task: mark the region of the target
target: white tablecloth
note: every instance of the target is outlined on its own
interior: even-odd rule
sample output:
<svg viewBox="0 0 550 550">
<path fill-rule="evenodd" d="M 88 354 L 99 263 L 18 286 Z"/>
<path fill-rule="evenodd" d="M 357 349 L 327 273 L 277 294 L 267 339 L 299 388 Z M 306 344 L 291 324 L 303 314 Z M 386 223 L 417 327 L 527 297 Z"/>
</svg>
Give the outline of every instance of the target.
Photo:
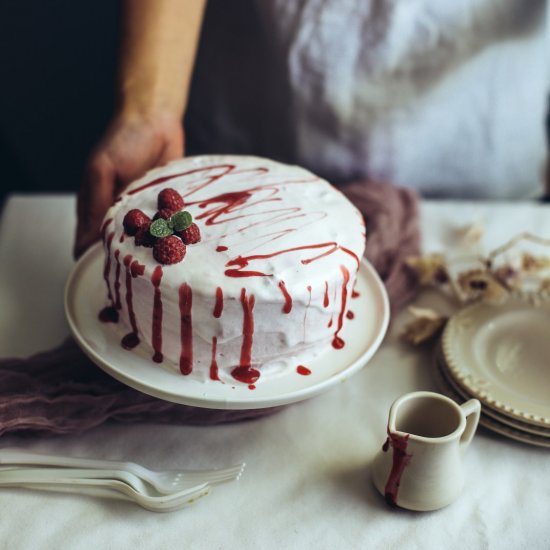
<svg viewBox="0 0 550 550">
<path fill-rule="evenodd" d="M 0 439 L 0 447 L 18 446 L 44 452 L 116 459 L 130 459 L 157 469 L 184 467 L 216 467 L 244 460 L 248 465 L 241 481 L 216 487 L 210 495 L 189 508 L 171 514 L 155 514 L 123 502 L 14 489 L 0 489 L 0 548 L 9 550 L 51 548 L 194 548 L 278 549 L 283 548 L 447 548 L 550 548 L 550 451 L 511 441 L 480 429 L 465 458 L 467 481 L 462 497 L 447 508 L 433 513 L 415 513 L 388 508 L 370 484 L 370 462 L 384 441 L 388 409 L 395 398 L 410 391 L 434 388 L 430 373 L 428 353 L 406 347 L 396 336 L 404 315 L 400 315 L 378 353 L 360 373 L 321 396 L 290 406 L 274 416 L 246 423 L 208 427 L 109 424 L 80 436 L 42 437 L 7 436 Z M 23 356 L 58 345 L 69 332 L 63 314 L 62 296 L 65 280 L 72 265 L 71 246 L 75 220 L 73 196 L 13 196 L 6 205 L 0 227 L 0 356 Z M 423 202 L 421 213 L 425 250 L 443 250 L 456 228 L 472 221 L 484 223 L 488 245 L 499 244 L 523 229 L 550 237 L 550 207 L 528 203 L 502 204 L 443 202 Z"/>
</svg>

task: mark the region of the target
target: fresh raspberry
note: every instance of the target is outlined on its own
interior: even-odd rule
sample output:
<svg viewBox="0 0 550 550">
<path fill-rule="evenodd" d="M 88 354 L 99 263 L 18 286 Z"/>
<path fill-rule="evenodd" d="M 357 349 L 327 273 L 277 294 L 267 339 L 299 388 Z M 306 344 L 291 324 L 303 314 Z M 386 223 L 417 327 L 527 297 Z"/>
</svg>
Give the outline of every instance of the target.
<svg viewBox="0 0 550 550">
<path fill-rule="evenodd" d="M 168 220 L 175 212 L 175 211 L 169 208 L 162 208 L 158 210 L 158 212 L 154 215 L 153 219 L 155 220 L 161 218 Z"/>
<path fill-rule="evenodd" d="M 159 263 L 167 265 L 181 262 L 184 258 L 186 253 L 186 247 L 180 239 L 174 235 L 158 239 L 154 245 L 153 250 L 153 256 Z"/>
<path fill-rule="evenodd" d="M 185 245 L 190 245 L 198 243 L 201 239 L 201 235 L 199 227 L 194 223 L 193 223 L 184 230 L 178 232 L 177 234 L 182 240 Z"/>
<path fill-rule="evenodd" d="M 131 209 L 125 216 L 123 220 L 123 225 L 126 233 L 131 236 L 135 235 L 140 228 L 145 225 L 151 222 L 150 218 L 139 209 Z"/>
<path fill-rule="evenodd" d="M 159 210 L 166 208 L 176 211 L 182 210 L 184 206 L 184 201 L 180 194 L 174 189 L 170 188 L 166 188 L 159 192 L 158 199 L 158 206 Z"/>
<path fill-rule="evenodd" d="M 135 242 L 136 246 L 142 246 L 151 248 L 155 245 L 156 239 L 149 231 L 150 223 L 147 224 L 139 228 L 135 236 Z"/>
</svg>

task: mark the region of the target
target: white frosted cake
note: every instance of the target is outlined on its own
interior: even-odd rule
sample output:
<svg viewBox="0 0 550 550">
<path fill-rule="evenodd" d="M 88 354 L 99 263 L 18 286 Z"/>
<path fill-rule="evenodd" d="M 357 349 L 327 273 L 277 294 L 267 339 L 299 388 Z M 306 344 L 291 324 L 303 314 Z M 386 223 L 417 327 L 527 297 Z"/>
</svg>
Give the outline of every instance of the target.
<svg viewBox="0 0 550 550">
<path fill-rule="evenodd" d="M 105 254 L 104 276 L 109 303 L 99 316 L 104 321 L 112 321 L 121 338 L 121 346 L 149 354 L 153 361 L 171 366 L 183 374 L 215 383 L 247 384 L 251 387 L 268 377 L 288 373 L 289 369 L 307 375 L 311 359 L 331 346 L 338 349 L 346 344 L 340 336 L 365 244 L 365 230 L 361 214 L 337 189 L 304 169 L 256 157 L 236 156 L 201 156 L 182 159 L 152 171 L 128 187 L 108 211 L 102 229 Z"/>
</svg>

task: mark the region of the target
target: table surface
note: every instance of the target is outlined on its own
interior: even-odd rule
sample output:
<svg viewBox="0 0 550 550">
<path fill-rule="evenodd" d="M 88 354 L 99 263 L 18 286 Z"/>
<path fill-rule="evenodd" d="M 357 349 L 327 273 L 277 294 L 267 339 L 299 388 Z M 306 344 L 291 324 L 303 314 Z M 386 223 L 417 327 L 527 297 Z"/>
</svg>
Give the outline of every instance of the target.
<svg viewBox="0 0 550 550">
<path fill-rule="evenodd" d="M 370 483 L 370 463 L 384 441 L 388 409 L 396 397 L 411 391 L 436 389 L 430 375 L 430 352 L 411 348 L 401 342 L 398 335 L 407 313 L 403 312 L 395 318 L 392 328 L 378 353 L 361 372 L 321 396 L 293 405 L 275 415 L 251 422 L 209 427 L 108 424 L 81 435 L 32 438 L 11 435 L 1 438 L 0 447 L 17 446 L 42 452 L 102 458 L 132 460 L 157 469 L 216 467 L 242 461 L 248 464 L 241 481 L 213 488 L 212 494 L 186 509 L 170 514 L 154 514 L 124 502 L 17 489 L 0 489 L 0 545 L 1 549 L 80 548 L 202 548 L 470 548 L 549 548 L 550 451 L 507 440 L 480 428 L 465 458 L 466 484 L 462 496 L 448 508 L 428 514 L 389 509 Z M 0 356 L 24 356 L 53 347 L 68 335 L 62 300 L 64 283 L 72 266 L 71 247 L 75 221 L 75 197 L 64 195 L 14 196 L 7 202 L 0 225 Z M 484 226 L 484 246 L 495 247 L 524 229 L 550 238 L 550 207 L 531 203 L 487 203 L 425 201 L 420 208 L 424 251 L 441 251 L 452 245 L 456 229 L 474 222 Z M 436 297 L 425 294 L 419 301 L 429 305 Z"/>
</svg>

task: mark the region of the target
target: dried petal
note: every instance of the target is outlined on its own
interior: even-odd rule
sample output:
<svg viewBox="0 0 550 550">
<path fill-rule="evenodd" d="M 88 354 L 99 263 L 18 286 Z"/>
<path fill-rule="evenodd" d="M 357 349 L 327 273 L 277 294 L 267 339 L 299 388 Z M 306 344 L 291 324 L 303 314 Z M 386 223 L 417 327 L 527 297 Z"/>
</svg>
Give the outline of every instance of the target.
<svg viewBox="0 0 550 550">
<path fill-rule="evenodd" d="M 406 324 L 403 331 L 402 336 L 406 341 L 414 345 L 418 345 L 435 337 L 441 330 L 446 322 L 446 318 L 434 310 L 426 308 L 420 308 L 411 306 L 408 310 L 414 315 L 415 319 Z"/>
<path fill-rule="evenodd" d="M 414 270 L 419 277 L 419 285 L 444 284 L 449 281 L 449 277 L 444 257 L 437 254 L 421 257 L 410 257 L 406 259 L 406 264 Z"/>
<path fill-rule="evenodd" d="M 523 253 L 521 259 L 521 266 L 524 271 L 531 273 L 539 271 L 550 268 L 550 259 L 546 257 L 542 256 L 535 256 L 529 253 Z"/>
<path fill-rule="evenodd" d="M 505 287 L 500 284 L 489 272 L 479 269 L 475 269 L 459 274 L 458 279 L 458 285 L 463 295 L 463 298 L 469 301 L 480 300 L 492 303 L 500 303 L 506 300 L 508 293 Z"/>
<path fill-rule="evenodd" d="M 520 289 L 522 281 L 520 272 L 515 268 L 508 264 L 499 267 L 492 271 L 492 276 L 503 286 L 508 289 L 513 290 Z"/>
</svg>

